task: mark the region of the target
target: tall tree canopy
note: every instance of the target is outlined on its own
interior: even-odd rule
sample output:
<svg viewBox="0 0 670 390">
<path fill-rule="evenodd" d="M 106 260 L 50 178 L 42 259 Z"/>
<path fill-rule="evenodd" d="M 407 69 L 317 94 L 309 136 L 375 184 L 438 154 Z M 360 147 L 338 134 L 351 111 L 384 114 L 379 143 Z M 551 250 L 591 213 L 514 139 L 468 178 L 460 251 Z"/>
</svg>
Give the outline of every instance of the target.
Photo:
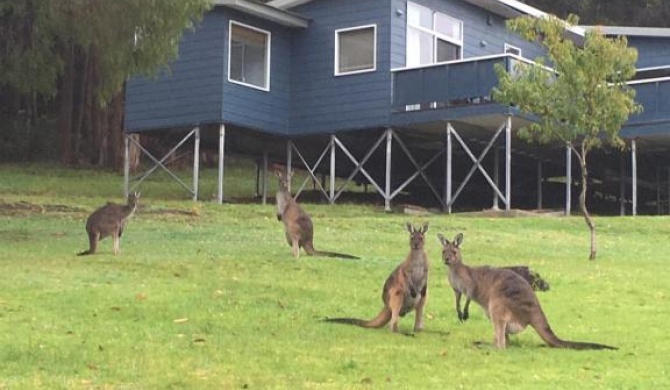
<svg viewBox="0 0 670 390">
<path fill-rule="evenodd" d="M 57 102 L 61 145 L 61 160 L 67 164 L 83 159 L 99 165 L 119 165 L 121 161 L 121 123 L 123 104 L 122 90 L 125 80 L 132 74 L 152 75 L 158 71 L 177 55 L 178 42 L 183 32 L 194 24 L 211 5 L 211 0 L 0 0 L 0 33 L 4 38 L 0 42 L 0 86 L 13 92 L 14 106 L 37 116 L 39 101 Z"/>
<path fill-rule="evenodd" d="M 499 87 L 493 91 L 494 99 L 505 104 L 514 105 L 522 112 L 538 116 L 538 121 L 520 130 L 519 135 L 524 138 L 541 142 L 562 142 L 569 146 L 579 162 L 581 173 L 581 192 L 579 198 L 579 205 L 591 233 L 591 248 L 589 258 L 595 260 L 597 251 L 595 224 L 586 208 L 586 195 L 588 179 L 587 159 L 589 152 L 605 143 L 623 146 L 623 142 L 619 136 L 621 127 L 631 114 L 642 109 L 634 100 L 635 91 L 625 83 L 635 75 L 636 49 L 628 48 L 626 38 L 607 38 L 596 29 L 586 33 L 582 47 L 577 45 L 566 34 L 566 27 L 577 25 L 578 17 L 570 15 L 565 22 L 555 17 L 539 18 L 527 16 L 508 21 L 508 28 L 530 41 L 537 41 L 546 49 L 547 58 L 536 59 L 541 64 L 548 64 L 553 68 L 552 72 L 543 66 L 519 64 L 513 72 L 508 73 L 504 67 L 498 66 L 496 72 L 499 78 Z"/>
</svg>

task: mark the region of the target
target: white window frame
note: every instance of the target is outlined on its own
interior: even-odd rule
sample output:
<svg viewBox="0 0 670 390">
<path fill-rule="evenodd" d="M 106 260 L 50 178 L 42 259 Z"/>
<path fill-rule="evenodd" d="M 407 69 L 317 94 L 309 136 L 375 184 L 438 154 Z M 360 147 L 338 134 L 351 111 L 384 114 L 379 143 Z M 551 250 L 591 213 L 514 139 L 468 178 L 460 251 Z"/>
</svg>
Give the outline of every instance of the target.
<svg viewBox="0 0 670 390">
<path fill-rule="evenodd" d="M 227 76 L 228 82 L 267 92 L 270 91 L 271 59 L 271 32 L 267 30 L 262 29 L 232 20 L 230 20 L 228 34 L 228 53 Z M 266 35 L 267 41 L 266 40 L 265 67 L 265 72 L 266 86 L 260 86 L 233 79 L 231 77 L 232 38 L 232 31 L 233 25 L 255 31 Z"/>
<path fill-rule="evenodd" d="M 410 5 L 418 8 L 422 8 L 432 13 L 432 25 L 430 29 L 417 25 L 410 24 L 409 17 L 406 22 L 406 29 L 409 30 L 411 28 L 432 35 L 433 41 L 433 45 L 432 62 L 429 64 L 421 64 L 417 66 L 424 66 L 439 63 L 436 61 L 438 46 L 438 39 L 448 42 L 459 47 L 458 59 L 463 59 L 464 33 L 464 25 L 463 21 L 443 12 L 435 11 L 432 9 L 423 5 L 412 2 L 407 2 L 407 8 L 409 9 Z M 440 33 L 436 31 L 436 21 L 438 14 L 446 17 L 456 22 L 460 25 L 460 35 L 459 39 L 455 39 L 449 36 Z M 409 45 L 409 34 L 406 33 L 406 60 L 405 64 L 408 66 L 409 60 L 407 48 Z"/>
<path fill-rule="evenodd" d="M 335 30 L 335 46 L 334 69 L 334 75 L 337 76 L 351 75 L 364 73 L 375 72 L 377 68 L 377 24 L 366 25 L 344 28 Z M 373 60 L 372 67 L 373 68 L 342 72 L 339 71 L 339 65 L 340 45 L 339 43 L 340 33 L 344 33 L 359 30 L 371 29 L 372 27 L 373 35 Z"/>
<path fill-rule="evenodd" d="M 522 56 L 522 49 L 516 46 L 506 43 L 504 43 L 504 47 L 503 47 L 505 55 L 506 54 L 510 53 L 510 52 L 510 50 L 518 52 L 516 53 L 511 53 L 520 57 Z"/>
</svg>

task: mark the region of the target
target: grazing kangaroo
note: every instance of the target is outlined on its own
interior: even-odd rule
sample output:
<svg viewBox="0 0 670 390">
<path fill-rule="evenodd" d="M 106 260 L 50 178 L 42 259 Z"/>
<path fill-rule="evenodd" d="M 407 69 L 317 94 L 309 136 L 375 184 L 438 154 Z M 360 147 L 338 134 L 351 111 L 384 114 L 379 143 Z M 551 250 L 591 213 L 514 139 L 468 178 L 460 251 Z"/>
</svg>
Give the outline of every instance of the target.
<svg viewBox="0 0 670 390">
<path fill-rule="evenodd" d="M 281 170 L 277 168 L 276 172 L 278 179 L 278 190 L 276 195 L 277 211 L 277 219 L 284 222 L 286 239 L 288 243 L 292 248 L 293 256 L 298 259 L 300 252 L 300 248 L 303 247 L 308 255 L 312 255 L 343 258 L 350 259 L 358 259 L 358 257 L 346 254 L 316 250 L 313 245 L 313 223 L 309 214 L 304 211 L 292 196 L 289 190 L 289 182 L 293 173 L 285 173 Z"/>
<path fill-rule="evenodd" d="M 440 233 L 438 237 L 443 247 L 442 257 L 444 262 L 449 268 L 449 281 L 456 294 L 457 302 L 462 294 L 481 305 L 487 315 L 493 323 L 495 331 L 494 345 L 499 348 L 505 348 L 508 340 L 508 335 L 520 332 L 529 325 L 533 327 L 545 343 L 552 347 L 578 349 L 618 349 L 614 347 L 595 343 L 567 341 L 558 338 L 552 330 L 536 296 L 529 283 L 518 274 L 508 269 L 488 267 L 469 267 L 462 262 L 460 251 L 463 235 L 458 233 L 452 243 Z"/>
<path fill-rule="evenodd" d="M 428 222 L 419 230 L 407 222 L 407 228 L 410 234 L 410 251 L 405 260 L 393 271 L 384 284 L 382 295 L 384 306 L 377 316 L 373 319 L 368 321 L 354 318 L 327 318 L 326 321 L 340 323 L 351 324 L 367 328 L 379 328 L 390 322 L 390 329 L 394 332 L 398 332 L 398 319 L 415 309 L 415 317 L 414 332 L 423 330 L 423 311 L 427 298 L 427 288 L 429 264 L 424 249 L 425 234 L 428 229 Z"/>
<path fill-rule="evenodd" d="M 548 291 L 550 287 L 548 282 L 547 282 L 535 271 L 526 266 L 510 266 L 506 267 L 501 267 L 501 268 L 510 270 L 520 275 L 530 284 L 533 290 L 538 291 Z M 461 293 L 454 290 L 456 294 L 456 312 L 460 321 L 466 321 L 469 317 L 469 308 L 471 301 L 467 296 L 462 312 L 460 308 L 460 301 Z M 449 279 L 451 282 L 452 274 L 450 270 Z"/>
<path fill-rule="evenodd" d="M 97 249 L 98 242 L 108 236 L 111 236 L 113 240 L 113 251 L 116 256 L 120 250 L 119 246 L 121 237 L 124 228 L 128 221 L 135 213 L 140 195 L 136 192 L 128 196 L 127 205 L 108 203 L 94 211 L 87 219 L 86 228 L 89 239 L 89 249 L 85 251 L 78 253 L 78 256 L 94 254 Z"/>
</svg>

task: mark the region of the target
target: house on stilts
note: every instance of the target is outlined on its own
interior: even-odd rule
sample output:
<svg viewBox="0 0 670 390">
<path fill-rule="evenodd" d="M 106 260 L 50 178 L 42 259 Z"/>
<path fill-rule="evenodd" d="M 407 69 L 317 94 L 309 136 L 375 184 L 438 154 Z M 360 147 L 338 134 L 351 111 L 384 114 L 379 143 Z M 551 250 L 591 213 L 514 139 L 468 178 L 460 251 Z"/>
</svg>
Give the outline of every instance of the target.
<svg viewBox="0 0 670 390">
<path fill-rule="evenodd" d="M 180 182 L 198 200 L 199 149 L 202 141 L 219 151 L 218 202 L 225 198 L 224 155 L 232 153 L 257 157 L 266 171 L 270 161 L 305 170 L 328 202 L 335 203 L 350 183 L 363 181 L 377 192 L 387 207 L 402 194 L 409 194 L 448 212 L 476 208 L 560 208 L 570 213 L 578 170 L 566 145 L 533 146 L 516 137 L 516 131 L 533 119 L 491 100 L 491 89 L 498 84 L 493 66 L 503 64 L 510 70 L 517 61 L 531 61 L 544 53 L 539 45 L 528 42 L 505 29 L 505 20 L 523 15 L 543 16 L 544 12 L 514 0 L 280 0 L 262 2 L 247 0 L 214 0 L 215 5 L 192 31 L 187 32 L 180 43 L 178 57 L 158 79 L 135 77 L 127 82 L 125 121 L 126 155 L 130 144 L 136 144 L 155 164 L 137 179 L 131 181 L 126 157 L 125 188 L 126 193 L 157 169 L 165 169 L 165 159 L 183 144 L 194 147 L 193 186 Z M 670 28 L 598 27 L 611 36 L 625 35 L 639 53 L 637 78 L 631 82 L 645 111 L 630 118 L 621 132 L 629 147 L 625 150 L 596 150 L 591 171 L 590 208 L 596 212 L 628 214 L 670 212 Z M 134 134 L 155 135 L 178 134 L 174 148 L 163 158 L 151 155 Z M 568 36 L 580 43 L 588 26 L 567 29 Z M 345 185 L 336 186 L 335 177 L 344 178 Z"/>
</svg>

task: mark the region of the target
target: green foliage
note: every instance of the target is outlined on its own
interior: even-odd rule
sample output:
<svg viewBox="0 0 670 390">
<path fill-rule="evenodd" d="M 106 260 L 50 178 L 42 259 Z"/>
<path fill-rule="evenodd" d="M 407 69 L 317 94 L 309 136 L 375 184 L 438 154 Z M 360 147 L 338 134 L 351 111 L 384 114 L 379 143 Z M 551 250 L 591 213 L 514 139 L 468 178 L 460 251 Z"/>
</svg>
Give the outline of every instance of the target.
<svg viewBox="0 0 670 390">
<path fill-rule="evenodd" d="M 138 74 L 153 75 L 177 57 L 178 42 L 183 33 L 193 26 L 212 5 L 211 0 L 117 0 L 95 2 L 72 8 L 77 18 L 84 18 L 89 22 L 83 24 L 74 36 L 76 44 L 93 53 L 101 76 L 98 90 L 102 101 L 107 101 L 120 90 L 123 83 L 129 76 Z"/>
<path fill-rule="evenodd" d="M 47 0 L 28 0 L 24 1 L 8 0 L 0 0 L 0 36 L 4 37 L 0 41 L 0 85 L 11 87 L 19 93 L 24 94 L 33 92 L 52 97 L 55 93 L 57 79 L 63 68 L 63 62 L 58 52 L 58 37 L 62 32 L 62 25 L 54 15 L 58 14 L 59 2 Z"/>
<path fill-rule="evenodd" d="M 442 215 L 421 217 L 384 213 L 381 208 L 351 205 L 304 205 L 315 219 L 316 247 L 361 255 L 360 262 L 304 257 L 293 259 L 272 205 L 197 203 L 164 199 L 161 192 L 143 198 L 141 208 L 123 233 L 120 256 L 112 256 L 110 240 L 101 241 L 100 254 L 83 258 L 73 255 L 87 246 L 83 222 L 90 211 L 118 193 L 107 176 L 88 171 L 64 171 L 38 167 L 23 170 L 0 168 L 0 184 L 13 183 L 10 190 L 0 189 L 0 357 L 0 388 L 61 389 L 119 388 L 278 389 L 352 389 L 549 388 L 556 389 L 667 388 L 670 384 L 666 362 L 670 345 L 663 342 L 670 317 L 667 288 L 667 240 L 670 230 L 665 217 L 601 218 L 604 253 L 601 263 L 580 262 L 579 221 L 575 218 L 471 218 Z M 571 351 L 546 348 L 532 329 L 511 338 L 511 346 L 503 352 L 490 347 L 494 329 L 480 308 L 472 307 L 469 322 L 458 323 L 440 255 L 436 232 L 449 235 L 464 231 L 463 260 L 472 265 L 528 264 L 551 283 L 551 291 L 538 295 L 554 330 L 563 338 L 614 344 L 620 351 Z M 326 316 L 373 317 L 381 307 L 380 293 L 385 278 L 408 252 L 406 221 L 431 223 L 426 246 L 431 265 L 425 332 L 412 336 L 320 322 Z M 27 189 L 40 179 L 52 189 L 33 196 Z M 412 331 L 413 313 L 399 322 L 403 334 Z M 85 196 L 73 196 L 69 186 L 79 187 Z M 26 204 L 39 204 L 43 207 L 29 211 Z"/>
<path fill-rule="evenodd" d="M 0 0 L 0 34 L 3 38 L 0 43 L 0 84 L 12 87 L 20 93 L 33 92 L 49 96 L 56 95 L 58 79 L 62 72 L 67 51 L 76 49 L 94 58 L 100 81 L 96 90 L 103 103 L 119 92 L 124 82 L 131 74 L 154 74 L 176 56 L 178 41 L 184 31 L 193 26 L 212 5 L 211 0 L 116 0 L 112 1 L 48 0 Z"/>
<path fill-rule="evenodd" d="M 509 21 L 508 27 L 528 41 L 539 41 L 546 50 L 547 59 L 538 59 L 539 63 L 550 64 L 556 73 L 549 71 L 544 67 L 520 63 L 513 72 L 507 72 L 503 66 L 497 66 L 496 71 L 500 81 L 499 87 L 494 90 L 494 99 L 505 104 L 512 104 L 525 113 L 538 116 L 539 120 L 518 132 L 522 137 L 543 142 L 561 141 L 567 143 L 582 142 L 584 152 L 600 146 L 603 141 L 622 146 L 622 141 L 619 136 L 621 127 L 631 113 L 638 112 L 642 107 L 634 102 L 635 91 L 625 83 L 634 76 L 637 54 L 635 50 L 627 47 L 626 38 L 607 38 L 596 30 L 586 32 L 583 47 L 576 45 L 567 35 L 566 28 L 577 24 L 578 19 L 572 16 L 565 22 L 554 17 L 538 18 L 525 16 Z"/>
</svg>

